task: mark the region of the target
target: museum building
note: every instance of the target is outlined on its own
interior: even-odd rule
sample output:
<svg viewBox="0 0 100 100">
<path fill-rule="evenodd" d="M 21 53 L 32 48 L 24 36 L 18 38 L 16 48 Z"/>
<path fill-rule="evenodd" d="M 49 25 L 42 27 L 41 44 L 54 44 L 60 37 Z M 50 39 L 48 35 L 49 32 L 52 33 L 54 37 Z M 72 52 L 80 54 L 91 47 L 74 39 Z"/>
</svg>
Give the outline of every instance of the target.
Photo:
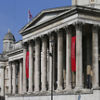
<svg viewBox="0 0 100 100">
<path fill-rule="evenodd" d="M 54 100 L 82 100 L 100 100 L 100 0 L 77 0 L 77 2 L 74 0 L 72 2 L 72 6 L 68 7 L 63 7 L 44 10 L 42 11 L 18 32 L 22 35 L 22 40 L 17 42 L 16 42 L 15 38 L 12 33 L 8 31 L 3 40 L 3 51 L 0 55 L 0 95 L 5 97 L 5 100 Z"/>
</svg>

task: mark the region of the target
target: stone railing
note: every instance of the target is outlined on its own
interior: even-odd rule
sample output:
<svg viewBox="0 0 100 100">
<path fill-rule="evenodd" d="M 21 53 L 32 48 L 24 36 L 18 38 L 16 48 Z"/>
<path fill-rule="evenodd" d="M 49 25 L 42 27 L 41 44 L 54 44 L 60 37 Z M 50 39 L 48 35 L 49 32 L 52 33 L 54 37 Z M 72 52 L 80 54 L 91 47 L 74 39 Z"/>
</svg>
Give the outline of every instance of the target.
<svg viewBox="0 0 100 100">
<path fill-rule="evenodd" d="M 15 50 L 23 48 L 22 47 L 22 41 L 18 41 L 18 43 L 17 41 L 15 45 L 14 43 L 14 48 L 13 49 Z"/>
</svg>

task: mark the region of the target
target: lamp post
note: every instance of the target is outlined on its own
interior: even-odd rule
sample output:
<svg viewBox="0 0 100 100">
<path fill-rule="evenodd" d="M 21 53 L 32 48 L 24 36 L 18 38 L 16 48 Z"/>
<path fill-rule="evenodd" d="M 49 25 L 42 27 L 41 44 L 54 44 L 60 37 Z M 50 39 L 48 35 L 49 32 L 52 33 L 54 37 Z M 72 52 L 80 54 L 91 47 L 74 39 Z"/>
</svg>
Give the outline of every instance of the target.
<svg viewBox="0 0 100 100">
<path fill-rule="evenodd" d="M 1 86 L 0 88 L 0 94 L 1 92 Z"/>
<path fill-rule="evenodd" d="M 53 53 L 54 43 L 53 37 L 51 41 L 49 41 L 51 44 L 52 51 L 50 53 L 49 51 L 49 56 L 51 56 L 52 58 L 52 68 L 50 69 L 52 69 L 51 73 L 52 71 L 51 76 L 51 100 L 53 100 L 53 87 L 54 89 L 53 85 L 54 81 L 53 83 L 53 75 L 54 77 L 53 73 L 54 75 L 53 69 L 54 65 L 53 67 Z"/>
</svg>

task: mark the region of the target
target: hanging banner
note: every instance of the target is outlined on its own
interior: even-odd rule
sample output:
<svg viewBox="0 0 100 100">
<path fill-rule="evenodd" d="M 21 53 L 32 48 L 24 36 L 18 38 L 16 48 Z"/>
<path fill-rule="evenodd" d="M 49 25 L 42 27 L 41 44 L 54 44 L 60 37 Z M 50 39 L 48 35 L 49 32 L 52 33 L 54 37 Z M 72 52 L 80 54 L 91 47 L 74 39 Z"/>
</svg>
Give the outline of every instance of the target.
<svg viewBox="0 0 100 100">
<path fill-rule="evenodd" d="M 26 54 L 26 77 L 28 80 L 29 76 L 29 51 L 27 51 Z"/>
<path fill-rule="evenodd" d="M 73 36 L 71 40 L 71 62 L 72 72 L 75 72 L 76 70 L 76 58 L 75 53 L 76 45 L 75 47 L 76 43 L 76 36 Z"/>
</svg>

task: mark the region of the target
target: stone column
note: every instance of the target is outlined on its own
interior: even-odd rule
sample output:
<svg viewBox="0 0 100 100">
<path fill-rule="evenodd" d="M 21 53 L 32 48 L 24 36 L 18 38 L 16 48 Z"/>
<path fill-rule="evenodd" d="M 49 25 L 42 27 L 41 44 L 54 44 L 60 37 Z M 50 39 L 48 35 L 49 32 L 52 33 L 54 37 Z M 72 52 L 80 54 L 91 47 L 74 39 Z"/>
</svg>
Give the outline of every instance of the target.
<svg viewBox="0 0 100 100">
<path fill-rule="evenodd" d="M 83 65 L 82 60 L 82 25 L 81 24 L 77 24 L 76 27 L 76 90 L 79 90 L 83 88 L 83 84 L 82 79 L 83 81 L 82 72 L 82 63 Z"/>
<path fill-rule="evenodd" d="M 51 90 L 52 83 L 51 85 L 52 77 L 51 78 L 52 71 L 52 62 L 53 64 L 52 59 L 52 47 L 51 43 L 52 39 L 52 35 L 50 35 L 49 38 L 49 90 Z M 54 87 L 54 84 L 53 85 Z"/>
<path fill-rule="evenodd" d="M 23 67 L 22 60 L 19 60 L 19 65 L 20 63 L 19 68 L 19 72 L 20 70 L 19 75 L 20 75 L 19 78 L 20 76 L 19 80 L 20 84 L 19 82 L 19 93 L 22 94 L 22 90 L 23 86 L 22 88 L 23 84 L 22 86 L 23 82 L 22 80 L 23 78 Z"/>
<path fill-rule="evenodd" d="M 1 80 L 0 82 L 1 86 L 1 91 L 0 96 L 4 96 L 5 94 L 5 71 L 4 66 L 0 66 L 1 77 L 0 81 Z"/>
<path fill-rule="evenodd" d="M 2 82 L 3 88 L 2 86 L 3 94 L 2 94 L 4 97 L 5 93 L 5 68 L 3 68 L 2 71 Z"/>
<path fill-rule="evenodd" d="M 99 68 L 98 63 L 98 27 L 97 26 L 93 26 L 92 40 L 92 61 L 93 75 L 93 87 L 94 89 L 98 89 L 99 85 L 99 70 L 98 66 Z"/>
<path fill-rule="evenodd" d="M 66 32 L 66 90 L 71 90 L 71 34 L 68 29 L 67 27 Z"/>
<path fill-rule="evenodd" d="M 33 45 L 31 41 L 29 44 L 29 88 L 28 92 L 32 92 L 33 90 Z"/>
<path fill-rule="evenodd" d="M 12 63 L 13 73 L 13 89 L 12 93 L 15 94 L 16 94 L 16 67 L 15 62 Z"/>
<path fill-rule="evenodd" d="M 13 93 L 12 92 L 12 66 L 10 61 L 9 66 L 9 94 Z"/>
<path fill-rule="evenodd" d="M 35 92 L 38 92 L 40 89 L 40 56 L 41 58 L 40 53 L 41 55 L 40 50 L 40 41 L 41 40 L 37 39 L 35 41 L 35 81 L 34 79 L 35 85 L 34 83 L 35 87 Z"/>
<path fill-rule="evenodd" d="M 63 32 L 64 31 L 60 30 L 59 31 L 57 34 L 57 39 L 58 37 L 57 42 L 57 52 L 58 50 L 57 55 L 57 70 L 58 68 L 57 72 L 58 71 L 57 75 L 58 81 L 58 85 L 57 89 L 60 90 L 62 90 L 63 78 Z"/>
<path fill-rule="evenodd" d="M 23 53 L 23 93 L 26 93 L 27 89 L 26 88 L 26 63 L 25 65 L 26 61 L 26 56 L 27 48 L 24 44 Z"/>
<path fill-rule="evenodd" d="M 42 39 L 42 49 L 41 62 L 41 77 L 42 87 L 42 91 L 46 91 L 47 79 L 47 39 L 48 38 L 44 37 Z"/>
</svg>

